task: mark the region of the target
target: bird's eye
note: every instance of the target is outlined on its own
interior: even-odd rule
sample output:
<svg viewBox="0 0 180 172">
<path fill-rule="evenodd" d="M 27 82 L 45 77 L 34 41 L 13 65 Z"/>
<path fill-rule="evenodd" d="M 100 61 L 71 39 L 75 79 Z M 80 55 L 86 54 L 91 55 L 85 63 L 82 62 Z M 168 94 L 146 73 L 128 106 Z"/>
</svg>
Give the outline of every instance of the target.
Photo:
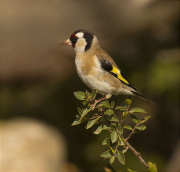
<svg viewBox="0 0 180 172">
<path fill-rule="evenodd" d="M 73 46 L 74 48 L 75 46 L 75 45 L 78 39 L 79 38 L 75 36 L 71 36 L 70 39 Z"/>
<path fill-rule="evenodd" d="M 73 42 L 76 42 L 78 39 L 79 38 L 75 37 L 73 38 Z"/>
</svg>

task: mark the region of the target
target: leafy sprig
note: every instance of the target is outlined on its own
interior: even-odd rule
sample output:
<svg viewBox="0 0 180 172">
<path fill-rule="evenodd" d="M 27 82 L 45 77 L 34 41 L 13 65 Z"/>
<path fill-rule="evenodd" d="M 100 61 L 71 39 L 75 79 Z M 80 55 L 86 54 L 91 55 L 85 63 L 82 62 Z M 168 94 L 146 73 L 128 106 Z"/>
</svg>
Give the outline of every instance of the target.
<svg viewBox="0 0 180 172">
<path fill-rule="evenodd" d="M 146 111 L 140 108 L 135 107 L 129 110 L 130 106 L 132 102 L 131 97 L 127 99 L 119 106 L 115 106 L 115 103 L 112 101 L 111 103 L 107 100 L 100 101 L 100 102 L 95 99 L 97 94 L 97 90 L 93 90 L 91 93 L 87 91 L 83 92 L 79 91 L 74 93 L 75 97 L 80 100 L 81 100 L 84 106 L 83 108 L 78 108 L 78 113 L 75 120 L 72 124 L 72 126 L 77 125 L 83 122 L 87 121 L 86 129 L 93 128 L 93 133 L 98 135 L 104 130 L 108 130 L 110 133 L 110 137 L 105 139 L 102 143 L 102 145 L 108 146 L 108 150 L 102 153 L 101 156 L 102 157 L 109 160 L 112 165 L 116 158 L 117 158 L 120 163 L 124 165 L 125 163 L 125 154 L 129 148 L 138 158 L 142 164 L 146 167 L 148 172 L 156 172 L 157 170 L 156 165 L 150 162 L 146 163 L 139 153 L 130 145 L 128 141 L 132 135 L 134 133 L 146 130 L 146 126 L 142 124 L 148 120 L 151 116 L 146 116 L 140 119 L 140 118 L 136 116 L 140 113 L 146 113 Z M 125 125 L 123 127 L 122 123 L 129 115 L 135 126 Z M 123 133 L 124 128 L 125 129 L 131 130 L 127 138 L 124 138 Z M 120 111 L 121 115 L 120 119 L 116 116 L 115 111 Z M 110 169 L 108 170 L 115 171 L 112 166 L 108 164 L 108 167 L 104 170 Z M 133 170 L 128 168 L 128 172 L 136 172 Z"/>
</svg>

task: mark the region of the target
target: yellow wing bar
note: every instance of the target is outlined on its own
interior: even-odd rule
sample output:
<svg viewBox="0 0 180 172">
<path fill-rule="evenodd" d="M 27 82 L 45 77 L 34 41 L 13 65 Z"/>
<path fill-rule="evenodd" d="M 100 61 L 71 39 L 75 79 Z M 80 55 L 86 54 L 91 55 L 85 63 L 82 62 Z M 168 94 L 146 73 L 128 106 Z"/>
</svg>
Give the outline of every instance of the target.
<svg viewBox="0 0 180 172">
<path fill-rule="evenodd" d="M 113 66 L 112 70 L 110 71 L 115 74 L 116 74 L 119 79 L 123 82 L 128 85 L 130 83 L 125 79 L 124 79 L 119 70 L 118 68 L 117 70 L 117 68 Z"/>
</svg>

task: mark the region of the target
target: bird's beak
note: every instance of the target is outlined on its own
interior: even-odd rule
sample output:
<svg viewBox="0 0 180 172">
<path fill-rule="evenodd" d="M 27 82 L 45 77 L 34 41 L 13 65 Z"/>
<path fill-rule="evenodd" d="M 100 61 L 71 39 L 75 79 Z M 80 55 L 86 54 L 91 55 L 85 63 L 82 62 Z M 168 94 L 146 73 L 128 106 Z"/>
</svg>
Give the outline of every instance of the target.
<svg viewBox="0 0 180 172">
<path fill-rule="evenodd" d="M 70 40 L 71 39 L 67 39 L 67 40 L 61 43 L 60 45 L 72 45 L 72 44 Z"/>
</svg>

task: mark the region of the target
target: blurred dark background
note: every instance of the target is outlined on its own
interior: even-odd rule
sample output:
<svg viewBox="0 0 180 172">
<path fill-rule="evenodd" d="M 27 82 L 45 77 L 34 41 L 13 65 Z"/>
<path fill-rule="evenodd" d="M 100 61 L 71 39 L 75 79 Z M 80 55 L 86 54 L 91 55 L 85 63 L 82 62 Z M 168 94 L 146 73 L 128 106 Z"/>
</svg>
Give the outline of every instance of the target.
<svg viewBox="0 0 180 172">
<path fill-rule="evenodd" d="M 136 97 L 133 98 L 132 107 L 144 108 L 151 117 L 146 123 L 147 128 L 144 132 L 133 135 L 129 141 L 142 156 L 146 162 L 150 161 L 156 163 L 160 172 L 179 172 L 179 61 L 179 1 L 88 1 L 28 0 L 1 0 L 1 116 L 1 171 L 7 171 L 28 171 L 50 171 L 75 172 L 102 171 L 106 163 L 99 155 L 108 148 L 101 145 L 102 141 L 110 135 L 104 131 L 99 135 L 93 135 L 91 129 L 85 130 L 85 124 L 71 127 L 77 113 L 77 107 L 84 106 L 74 96 L 72 92 L 89 90 L 77 75 L 74 62 L 75 53 L 72 47 L 60 47 L 60 43 L 66 40 L 75 31 L 79 29 L 86 29 L 95 34 L 98 38 L 100 46 L 110 54 L 131 83 L 141 91 L 143 95 L 158 105 L 154 106 Z M 132 152 L 128 151 L 126 155 L 126 166 L 120 165 L 116 160 L 113 166 L 123 172 L 130 167 L 142 172 L 146 170 Z M 114 100 L 116 105 L 120 105 L 127 96 L 114 96 L 109 100 Z M 133 124 L 129 118 L 128 124 Z M 130 131 L 124 131 L 126 136 Z"/>
</svg>

